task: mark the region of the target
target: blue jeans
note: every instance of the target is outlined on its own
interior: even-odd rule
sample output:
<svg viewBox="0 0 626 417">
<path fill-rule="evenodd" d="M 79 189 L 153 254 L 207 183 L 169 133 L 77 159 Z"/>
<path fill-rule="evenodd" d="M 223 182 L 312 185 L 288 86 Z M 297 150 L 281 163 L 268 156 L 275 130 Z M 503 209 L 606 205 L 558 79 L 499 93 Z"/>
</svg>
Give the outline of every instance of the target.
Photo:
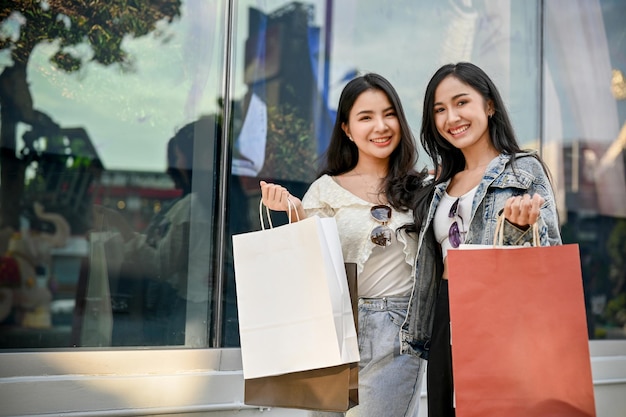
<svg viewBox="0 0 626 417">
<path fill-rule="evenodd" d="M 344 416 L 349 417 L 416 417 L 418 413 L 422 379 L 424 368 L 424 360 L 412 355 L 399 355 L 399 331 L 407 312 L 409 296 L 371 299 L 360 298 L 358 303 L 359 317 L 358 335 L 360 356 L 359 371 L 359 405 L 344 413 L 311 412 L 308 416 L 315 417 Z"/>
</svg>

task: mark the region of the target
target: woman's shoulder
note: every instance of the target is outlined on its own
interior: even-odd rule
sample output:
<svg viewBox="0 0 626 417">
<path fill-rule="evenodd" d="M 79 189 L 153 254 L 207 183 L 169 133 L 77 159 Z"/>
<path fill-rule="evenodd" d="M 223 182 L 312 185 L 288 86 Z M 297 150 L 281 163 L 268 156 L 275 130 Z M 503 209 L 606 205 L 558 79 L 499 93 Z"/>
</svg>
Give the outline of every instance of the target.
<svg viewBox="0 0 626 417">
<path fill-rule="evenodd" d="M 502 153 L 496 158 L 498 162 L 494 165 L 493 163 L 490 165 L 492 169 L 494 168 L 504 172 L 515 171 L 519 169 L 526 170 L 534 170 L 538 168 L 542 168 L 544 164 L 543 164 L 537 151 L 531 150 L 520 152 L 513 154 Z"/>
<path fill-rule="evenodd" d="M 325 174 L 314 181 L 310 186 L 304 197 L 303 202 L 304 205 L 309 207 L 323 203 L 334 208 L 338 208 L 358 202 L 358 198 L 342 187 L 336 181 L 332 176 Z"/>
<path fill-rule="evenodd" d="M 495 180 L 493 185 L 498 186 L 515 186 L 519 188 L 529 188 L 531 184 L 539 182 L 544 183 L 549 182 L 549 177 L 544 164 L 536 151 L 526 151 L 512 155 L 500 154 L 500 162 L 495 169 Z"/>
<path fill-rule="evenodd" d="M 335 186 L 338 186 L 332 178 L 332 177 L 326 174 L 323 174 L 311 183 L 307 191 L 306 195 L 319 195 L 334 190 Z"/>
<path fill-rule="evenodd" d="M 515 163 L 515 167 L 528 172 L 535 176 L 542 176 L 547 174 L 546 169 L 547 169 L 545 164 L 537 151 L 527 151 L 525 152 L 517 153 L 514 157 Z"/>
<path fill-rule="evenodd" d="M 327 174 L 323 174 L 320 176 L 315 180 L 313 182 L 310 187 L 322 187 L 328 184 L 329 183 L 334 183 L 333 177 Z"/>
</svg>

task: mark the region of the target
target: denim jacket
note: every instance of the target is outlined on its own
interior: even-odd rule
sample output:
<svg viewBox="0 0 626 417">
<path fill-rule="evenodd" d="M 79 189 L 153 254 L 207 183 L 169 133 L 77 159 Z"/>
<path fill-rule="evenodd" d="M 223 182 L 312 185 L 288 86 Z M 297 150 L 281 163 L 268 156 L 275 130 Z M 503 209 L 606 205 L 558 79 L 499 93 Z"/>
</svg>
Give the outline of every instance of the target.
<svg viewBox="0 0 626 417">
<path fill-rule="evenodd" d="M 550 182 L 541 165 L 532 152 L 515 154 L 515 171 L 510 164 L 511 156 L 502 154 L 492 160 L 487 168 L 474 196 L 468 230 L 464 243 L 489 245 L 493 244 L 497 219 L 507 199 L 513 196 L 538 193 L 545 199 L 538 222 L 540 242 L 541 246 L 556 245 L 561 244 L 558 217 L 553 191 Z M 400 333 L 401 353 L 416 355 L 428 360 L 428 356 L 437 290 L 443 271 L 443 262 L 439 245 L 435 238 L 432 223 L 436 209 L 450 181 L 436 185 L 427 216 L 420 229 L 415 267 L 415 282 L 411 296 L 409 310 Z M 505 221 L 504 226 L 504 245 L 523 245 L 528 242 L 532 242 L 532 228 L 522 230 Z"/>
</svg>

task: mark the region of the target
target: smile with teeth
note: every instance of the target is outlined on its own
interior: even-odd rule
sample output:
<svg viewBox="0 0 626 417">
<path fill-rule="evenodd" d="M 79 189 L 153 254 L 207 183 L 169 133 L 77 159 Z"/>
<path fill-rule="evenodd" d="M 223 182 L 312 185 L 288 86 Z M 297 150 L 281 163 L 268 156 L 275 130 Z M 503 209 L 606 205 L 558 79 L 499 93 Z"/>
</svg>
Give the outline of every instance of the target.
<svg viewBox="0 0 626 417">
<path fill-rule="evenodd" d="M 465 125 L 454 129 L 450 129 L 449 131 L 452 135 L 456 135 L 462 133 L 468 129 L 469 127 L 469 125 Z"/>
<path fill-rule="evenodd" d="M 390 139 L 389 137 L 385 137 L 383 138 L 376 138 L 370 139 L 371 142 L 378 143 L 383 143 L 389 141 Z"/>
</svg>

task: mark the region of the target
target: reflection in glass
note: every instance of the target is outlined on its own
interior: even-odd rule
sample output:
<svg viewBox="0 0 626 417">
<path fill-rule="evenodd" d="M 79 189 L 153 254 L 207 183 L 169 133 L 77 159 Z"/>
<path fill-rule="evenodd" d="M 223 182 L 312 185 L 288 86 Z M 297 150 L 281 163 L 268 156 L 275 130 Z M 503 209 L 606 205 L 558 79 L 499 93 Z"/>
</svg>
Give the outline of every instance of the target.
<svg viewBox="0 0 626 417">
<path fill-rule="evenodd" d="M 238 22 L 244 22 L 235 35 L 235 56 L 242 57 L 234 71 L 232 154 L 228 218 L 228 243 L 233 234 L 259 229 L 258 202 L 260 197 L 259 180 L 263 179 L 284 184 L 297 195 L 302 195 L 316 176 L 318 155 L 326 148 L 334 118 L 327 106 L 327 83 L 325 85 L 324 32 L 315 16 L 325 9 L 323 2 L 318 1 L 309 3 L 291 2 L 280 2 L 271 11 L 262 10 L 253 2 L 239 2 Z M 225 303 L 224 346 L 239 346 L 232 253 L 229 246 L 225 286 Z M 278 213 L 275 225 L 283 223 L 286 219 Z"/>
<path fill-rule="evenodd" d="M 224 2 L 164 0 L 143 10 L 120 9 L 114 1 L 85 11 L 70 0 L 50 2 L 15 1 L 0 11 L 0 311 L 0 348 L 99 346 L 208 346 L 215 339 L 223 346 L 239 345 L 230 235 L 258 228 L 259 179 L 281 183 L 300 198 L 316 175 L 317 158 L 325 149 L 339 91 L 358 72 L 373 71 L 384 75 L 397 87 L 413 130 L 419 131 L 424 84 L 442 63 L 469 59 L 494 76 L 508 104 L 521 144 L 540 149 L 557 180 L 564 240 L 580 244 L 591 338 L 623 338 L 626 313 L 624 226 L 626 199 L 624 164 L 625 122 L 623 1 L 615 0 L 486 1 L 448 0 L 442 2 L 287 0 L 233 2 L 232 62 L 222 63 L 226 43 Z M 193 157 L 186 157 L 192 185 L 185 190 L 175 173 L 176 159 L 168 160 L 168 142 L 193 122 Z M 226 198 L 225 224 L 218 224 L 213 208 Z M 225 228 L 224 247 L 215 248 L 217 229 Z M 229 150 L 218 146 L 225 125 Z M 93 205 L 115 215 L 94 217 Z M 223 261 L 223 276 L 216 276 L 215 263 Z M 167 251 L 168 238 L 182 245 Z M 231 80 L 226 98 L 221 80 Z M 280 212 L 275 214 L 276 225 L 287 220 Z M 219 194 L 223 173 L 227 196 Z M 231 115 L 223 126 L 222 114 Z M 213 314 L 222 322 L 210 323 Z"/>
<path fill-rule="evenodd" d="M 591 339 L 626 339 L 626 177 L 624 168 L 626 136 L 626 104 L 620 94 L 619 73 L 626 68 L 623 39 L 626 33 L 621 17 L 626 11 L 624 2 L 614 0 L 568 1 L 546 1 L 545 60 L 546 64 L 545 111 L 546 129 L 544 152 L 553 157 L 552 168 L 559 178 L 559 192 L 561 196 L 563 239 L 565 243 L 579 243 L 587 309 L 589 335 Z M 574 26 L 582 29 L 573 33 L 568 29 Z"/>
<path fill-rule="evenodd" d="M 215 117 L 204 117 L 183 127 L 167 143 L 168 173 L 180 194 L 153 216 L 148 225 L 141 233 L 136 233 L 131 225 L 117 210 L 96 204 L 93 209 L 93 231 L 89 233 L 90 245 L 89 273 L 83 308 L 84 321 L 81 327 L 95 334 L 95 340 L 81 331 L 80 346 L 139 345 L 188 345 L 200 347 L 206 343 L 211 292 L 209 263 L 212 231 L 212 196 L 208 191 L 212 187 L 198 187 L 196 179 L 203 180 L 214 178 L 212 172 L 194 163 L 194 157 L 206 164 L 215 158 L 214 148 L 217 142 L 214 132 L 217 128 Z M 101 324 L 102 320 L 111 320 L 110 315 L 118 320 L 114 329 L 110 323 Z M 193 332 L 187 330 L 199 320 L 202 325 Z M 104 325 L 104 332 L 95 331 Z M 96 323 L 86 322 L 92 318 Z"/>
<path fill-rule="evenodd" d="M 280 1 L 266 2 L 247 0 L 236 3 L 237 27 L 234 33 L 233 109 L 232 154 L 232 172 L 229 202 L 230 234 L 259 229 L 258 202 L 260 197 L 259 180 L 282 184 L 300 199 L 317 174 L 318 157 L 325 151 L 339 93 L 347 82 L 360 72 L 377 72 L 388 78 L 400 93 L 410 122 L 415 132 L 419 130 L 423 87 L 440 63 L 470 59 L 496 75 L 514 115 L 522 143 L 537 143 L 539 135 L 538 112 L 527 109 L 539 109 L 538 72 L 528 70 L 538 68 L 536 49 L 538 42 L 537 2 L 491 2 L 450 0 L 442 2 L 414 2 L 406 0 L 384 3 L 367 0 L 346 2 L 314 0 L 303 2 Z M 226 309 L 225 334 L 236 330 L 236 309 Z M 234 292 L 233 266 L 229 264 L 226 290 Z M 288 221 L 283 213 L 272 213 L 276 224 Z M 236 334 L 226 338 L 229 346 L 238 344 Z"/>
<path fill-rule="evenodd" d="M 185 2 L 166 0 L 136 8 L 122 7 L 115 2 L 82 7 L 69 0 L 50 3 L 17 1 L 0 10 L 0 254 L 0 348 L 143 346 L 175 345 L 204 348 L 209 344 L 212 286 L 211 271 L 216 148 L 219 140 L 219 101 L 223 31 L 219 2 Z"/>
</svg>

